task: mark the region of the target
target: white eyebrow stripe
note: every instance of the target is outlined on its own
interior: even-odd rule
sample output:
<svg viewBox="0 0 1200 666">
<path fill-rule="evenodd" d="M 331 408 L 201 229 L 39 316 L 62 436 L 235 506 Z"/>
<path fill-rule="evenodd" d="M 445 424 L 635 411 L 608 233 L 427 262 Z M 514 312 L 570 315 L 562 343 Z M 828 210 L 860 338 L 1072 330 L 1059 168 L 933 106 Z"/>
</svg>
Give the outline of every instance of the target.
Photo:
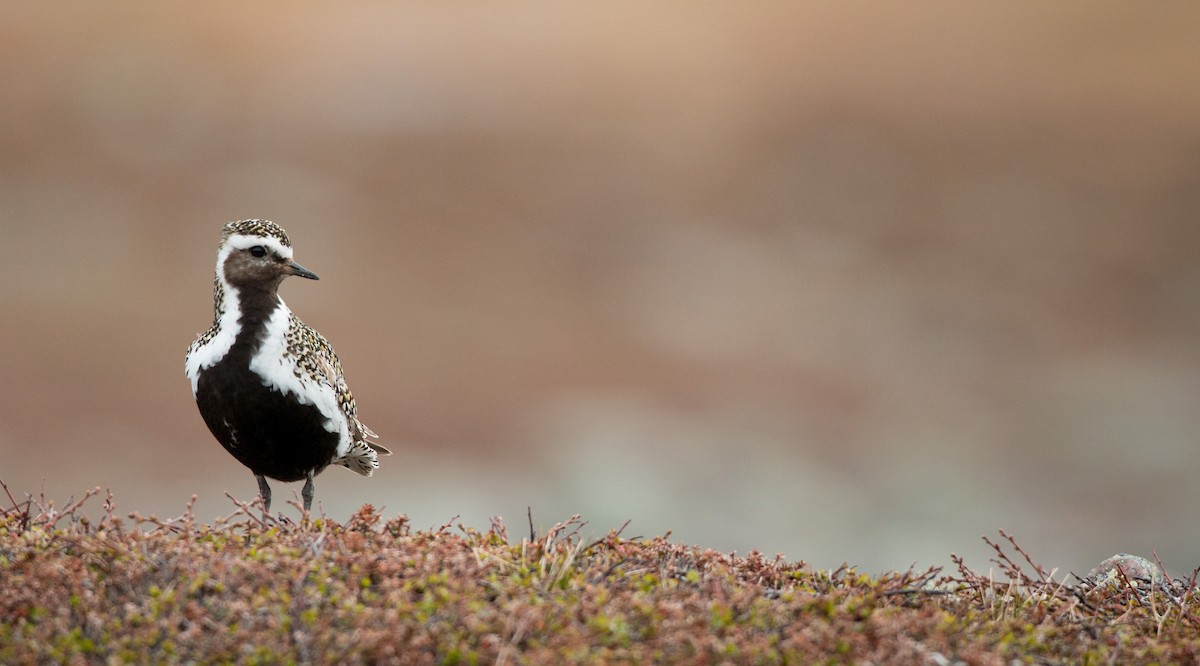
<svg viewBox="0 0 1200 666">
<path fill-rule="evenodd" d="M 227 245 L 236 249 L 246 249 L 258 245 L 260 245 L 270 250 L 282 258 L 290 260 L 293 258 L 293 249 L 282 244 L 278 239 L 268 236 L 258 236 L 242 234 L 235 234 L 228 239 Z"/>
</svg>

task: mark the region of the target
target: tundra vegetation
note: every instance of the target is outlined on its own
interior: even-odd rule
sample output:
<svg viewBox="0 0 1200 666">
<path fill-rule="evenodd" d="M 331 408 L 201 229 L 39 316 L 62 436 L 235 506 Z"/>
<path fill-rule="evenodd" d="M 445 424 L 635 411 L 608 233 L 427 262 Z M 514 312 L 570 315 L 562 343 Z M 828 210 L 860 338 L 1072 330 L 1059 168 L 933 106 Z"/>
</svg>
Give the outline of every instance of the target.
<svg viewBox="0 0 1200 666">
<path fill-rule="evenodd" d="M 388 518 L 367 504 L 342 525 L 322 515 L 306 515 L 298 521 L 264 515 L 259 505 L 231 499 L 232 513 L 207 525 L 196 520 L 190 506 L 176 519 L 117 514 L 113 497 L 94 490 L 57 508 L 43 496 L 18 498 L 4 486 L 0 535 L 0 663 L 163 663 L 180 662 L 307 663 L 550 664 L 587 662 L 732 663 L 1196 663 L 1200 658 L 1200 609 L 1195 572 L 1187 579 L 1145 576 L 1117 567 L 1102 578 L 1059 575 L 1038 564 L 1009 534 L 986 540 L 995 552 L 985 575 L 953 555 L 954 567 L 866 574 L 849 565 L 827 571 L 753 551 L 741 556 L 673 542 L 669 535 L 630 538 L 617 529 L 596 540 L 583 539 L 576 515 L 539 534 L 530 529 L 515 537 L 499 518 L 483 531 L 452 521 L 435 529 L 415 530 L 404 515 Z M 103 506 L 92 515 L 82 509 L 88 500 Z"/>
</svg>

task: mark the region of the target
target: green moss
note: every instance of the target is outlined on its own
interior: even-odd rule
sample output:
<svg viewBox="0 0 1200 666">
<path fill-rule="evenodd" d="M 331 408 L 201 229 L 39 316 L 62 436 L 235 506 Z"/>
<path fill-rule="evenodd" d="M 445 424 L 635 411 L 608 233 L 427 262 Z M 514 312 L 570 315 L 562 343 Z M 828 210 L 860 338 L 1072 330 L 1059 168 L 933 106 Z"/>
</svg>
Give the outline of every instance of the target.
<svg viewBox="0 0 1200 666">
<path fill-rule="evenodd" d="M 588 624 L 595 633 L 602 645 L 618 645 L 622 647 L 628 647 L 631 642 L 630 628 L 627 619 L 620 615 L 598 614 L 588 619 Z"/>
<path fill-rule="evenodd" d="M 734 624 L 734 616 L 733 609 L 726 605 L 721 603 L 715 603 L 710 607 L 709 618 L 709 625 L 712 630 L 716 631 L 720 631 Z"/>
</svg>

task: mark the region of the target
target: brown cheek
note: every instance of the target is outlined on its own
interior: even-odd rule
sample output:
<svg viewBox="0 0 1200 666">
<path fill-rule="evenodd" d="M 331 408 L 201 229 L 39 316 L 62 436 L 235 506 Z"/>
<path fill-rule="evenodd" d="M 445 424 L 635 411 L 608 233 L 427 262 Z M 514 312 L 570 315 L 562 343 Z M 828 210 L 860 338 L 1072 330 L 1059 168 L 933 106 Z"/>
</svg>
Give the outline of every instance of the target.
<svg viewBox="0 0 1200 666">
<path fill-rule="evenodd" d="M 239 271 L 240 257 L 236 252 L 227 257 L 224 263 L 223 270 L 224 275 L 229 276 L 236 275 Z"/>
<path fill-rule="evenodd" d="M 273 264 L 265 262 L 257 262 L 253 268 L 256 279 L 263 281 L 269 281 L 278 277 L 279 272 Z"/>
</svg>

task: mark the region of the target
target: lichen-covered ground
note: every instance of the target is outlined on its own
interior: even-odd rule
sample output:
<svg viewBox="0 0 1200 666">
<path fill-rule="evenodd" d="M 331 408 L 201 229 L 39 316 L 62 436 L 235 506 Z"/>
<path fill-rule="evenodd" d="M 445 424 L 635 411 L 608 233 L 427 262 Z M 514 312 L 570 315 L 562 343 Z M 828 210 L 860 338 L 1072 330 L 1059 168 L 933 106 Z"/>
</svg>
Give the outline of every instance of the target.
<svg viewBox="0 0 1200 666">
<path fill-rule="evenodd" d="M 522 664 L 631 662 L 702 663 L 1046 663 L 1196 663 L 1200 658 L 1200 603 L 1193 578 L 1156 584 L 1120 575 L 1102 586 L 1055 581 L 1006 535 L 994 544 L 996 565 L 1009 583 L 978 575 L 958 559 L 957 571 L 906 571 L 871 577 L 848 567 L 828 572 L 754 553 L 739 557 L 656 538 L 624 538 L 617 530 L 592 543 L 578 538 L 579 519 L 571 519 L 542 534 L 511 535 L 498 520 L 485 532 L 453 524 L 431 531 L 414 531 L 403 516 L 388 519 L 366 505 L 343 526 L 320 516 L 294 524 L 235 501 L 233 514 L 210 525 L 196 523 L 189 511 L 172 520 L 115 516 L 110 496 L 99 519 L 80 516 L 81 500 L 56 511 L 44 500 L 7 498 L 0 524 L 0 663 L 148 663 L 152 662 Z"/>
</svg>

